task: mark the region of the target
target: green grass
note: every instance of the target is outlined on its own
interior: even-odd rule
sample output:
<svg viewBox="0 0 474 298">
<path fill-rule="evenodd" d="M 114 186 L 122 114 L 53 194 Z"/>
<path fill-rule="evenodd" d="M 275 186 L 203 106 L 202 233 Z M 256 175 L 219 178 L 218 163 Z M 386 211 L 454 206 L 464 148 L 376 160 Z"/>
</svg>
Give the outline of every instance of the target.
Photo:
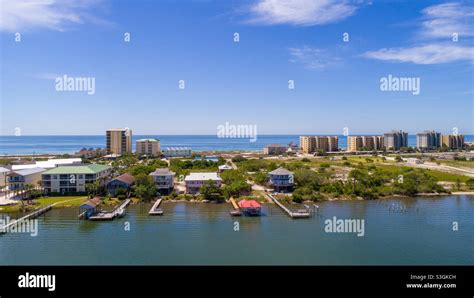
<svg viewBox="0 0 474 298">
<path fill-rule="evenodd" d="M 40 208 L 56 203 L 63 202 L 63 203 L 58 204 L 53 207 L 55 208 L 72 207 L 79 206 L 88 199 L 86 196 L 61 196 L 57 197 L 43 197 L 33 200 L 33 205 L 28 205 L 28 210 L 33 210 L 37 208 Z M 19 212 L 20 210 L 21 204 L 19 203 L 15 205 L 3 206 L 0 207 L 0 212 Z M 68 201 L 64 203 L 63 201 Z"/>
<path fill-rule="evenodd" d="M 467 168 L 474 169 L 474 160 L 466 161 L 448 160 L 437 160 L 434 162 L 440 162 L 441 164 L 456 167 L 462 167 Z"/>
</svg>

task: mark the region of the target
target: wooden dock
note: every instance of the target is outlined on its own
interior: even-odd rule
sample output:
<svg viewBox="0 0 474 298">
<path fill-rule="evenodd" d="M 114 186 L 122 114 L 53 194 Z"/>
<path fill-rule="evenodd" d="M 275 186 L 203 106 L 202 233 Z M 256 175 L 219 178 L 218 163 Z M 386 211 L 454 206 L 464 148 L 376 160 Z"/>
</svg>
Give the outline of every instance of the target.
<svg viewBox="0 0 474 298">
<path fill-rule="evenodd" d="M 149 210 L 148 214 L 151 215 L 163 215 L 163 210 L 158 208 L 160 205 L 162 201 L 162 199 L 158 199 L 154 204 L 150 210 Z"/>
<path fill-rule="evenodd" d="M 307 218 L 311 217 L 311 213 L 307 210 L 303 210 L 293 211 L 290 210 L 282 204 L 274 197 L 270 194 L 267 194 L 268 197 L 276 204 L 287 214 L 292 218 Z"/>
<path fill-rule="evenodd" d="M 128 205 L 131 201 L 130 199 L 126 199 L 121 205 L 117 207 L 111 212 L 102 212 L 96 215 L 89 217 L 90 220 L 111 220 L 118 216 L 119 216 Z"/>
<path fill-rule="evenodd" d="M 11 227 L 20 223 L 23 221 L 30 219 L 33 219 L 47 212 L 52 209 L 54 204 L 52 204 L 34 211 L 31 213 L 18 219 L 11 222 L 4 226 L 0 227 L 0 234 L 5 233 L 7 233 Z"/>
<path fill-rule="evenodd" d="M 233 216 L 241 216 L 242 214 L 242 213 L 238 205 L 234 199 L 234 198 L 231 197 L 229 200 L 231 204 L 234 209 L 235 210 L 231 210 L 230 213 Z"/>
</svg>

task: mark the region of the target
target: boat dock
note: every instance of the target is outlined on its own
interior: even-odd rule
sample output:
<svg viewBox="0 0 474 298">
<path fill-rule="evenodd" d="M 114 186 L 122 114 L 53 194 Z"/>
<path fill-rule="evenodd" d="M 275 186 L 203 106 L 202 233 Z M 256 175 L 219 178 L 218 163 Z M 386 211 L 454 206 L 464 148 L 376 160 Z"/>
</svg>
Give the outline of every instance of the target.
<svg viewBox="0 0 474 298">
<path fill-rule="evenodd" d="M 102 212 L 92 216 L 88 218 L 91 220 L 111 220 L 121 215 L 124 211 L 131 201 L 130 199 L 126 199 L 121 205 L 117 207 L 111 212 Z"/>
<path fill-rule="evenodd" d="M 282 204 L 275 198 L 270 194 L 267 194 L 268 197 L 272 199 L 273 202 L 277 204 L 280 208 L 292 218 L 309 218 L 311 215 L 310 211 L 306 209 L 294 211 L 289 210 L 289 209 Z"/>
<path fill-rule="evenodd" d="M 235 210 L 231 210 L 230 213 L 233 216 L 241 216 L 242 214 L 238 205 L 232 197 L 229 200 L 232 205 L 234 209 Z"/>
<path fill-rule="evenodd" d="M 158 208 L 160 205 L 162 201 L 162 199 L 158 199 L 154 204 L 150 210 L 149 210 L 148 214 L 151 215 L 163 215 L 163 210 Z"/>
<path fill-rule="evenodd" d="M 5 233 L 7 233 L 10 228 L 10 227 L 15 226 L 23 221 L 30 219 L 33 219 L 47 212 L 52 209 L 54 204 L 52 204 L 34 211 L 31 213 L 18 219 L 11 222 L 4 226 L 0 227 L 0 234 Z"/>
</svg>

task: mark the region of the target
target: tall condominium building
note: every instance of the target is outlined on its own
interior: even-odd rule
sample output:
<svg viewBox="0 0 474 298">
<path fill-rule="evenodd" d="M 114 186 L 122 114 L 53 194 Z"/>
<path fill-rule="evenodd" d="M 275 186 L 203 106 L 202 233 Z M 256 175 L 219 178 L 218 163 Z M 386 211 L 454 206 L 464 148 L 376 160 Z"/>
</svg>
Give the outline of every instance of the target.
<svg viewBox="0 0 474 298">
<path fill-rule="evenodd" d="M 348 136 L 347 141 L 347 149 L 348 151 L 369 150 L 367 151 L 376 150 L 382 150 L 384 145 L 384 137 L 382 136 Z"/>
<path fill-rule="evenodd" d="M 442 140 L 441 142 L 443 147 L 447 147 L 451 149 L 462 149 L 464 146 L 465 145 L 464 140 L 464 135 L 442 135 Z"/>
<path fill-rule="evenodd" d="M 136 153 L 140 154 L 144 154 L 153 156 L 157 156 L 161 154 L 160 145 L 160 141 L 157 139 L 141 139 L 136 141 Z"/>
<path fill-rule="evenodd" d="M 433 131 L 423 131 L 425 132 L 417 133 L 416 137 L 417 147 L 417 148 L 422 149 L 430 149 L 437 148 L 441 146 L 441 133 Z"/>
<path fill-rule="evenodd" d="M 132 131 L 129 129 L 108 129 L 106 132 L 106 146 L 108 154 L 118 154 L 120 155 L 126 153 L 132 153 Z"/>
<path fill-rule="evenodd" d="M 327 152 L 338 151 L 338 136 L 300 136 L 300 147 L 303 153 L 313 153 L 318 151 L 323 150 Z"/>
<path fill-rule="evenodd" d="M 384 134 L 384 146 L 386 149 L 393 150 L 398 150 L 403 147 L 408 147 L 408 133 L 406 132 L 393 130 L 393 131 Z"/>
</svg>

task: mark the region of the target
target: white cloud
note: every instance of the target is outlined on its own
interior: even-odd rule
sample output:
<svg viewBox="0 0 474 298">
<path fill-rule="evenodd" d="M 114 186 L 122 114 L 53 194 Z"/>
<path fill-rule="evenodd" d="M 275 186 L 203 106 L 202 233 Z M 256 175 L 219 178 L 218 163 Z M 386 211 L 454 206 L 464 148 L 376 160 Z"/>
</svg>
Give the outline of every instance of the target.
<svg viewBox="0 0 474 298">
<path fill-rule="evenodd" d="M 90 15 L 87 11 L 96 6 L 101 1 L 97 0 L 24 0 L 19 1 L 15 0 L 0 0 L 0 31 L 15 32 L 31 29 L 44 28 L 60 31 L 64 31 L 70 24 L 82 24 L 87 21 L 96 22 L 103 22 Z"/>
<path fill-rule="evenodd" d="M 425 45 L 403 48 L 385 48 L 375 51 L 369 51 L 364 54 L 365 57 L 381 60 L 404 62 L 411 62 L 417 64 L 437 64 L 454 62 L 459 61 L 474 61 L 474 47 L 465 47 L 452 44 L 429 44 Z"/>
<path fill-rule="evenodd" d="M 441 4 L 430 6 L 422 10 L 424 20 L 420 32 L 422 37 L 429 38 L 452 38 L 453 33 L 457 33 L 460 37 L 465 36 L 474 36 L 474 30 L 473 22 L 474 14 L 474 6 L 465 6 L 458 2 L 450 2 Z"/>
<path fill-rule="evenodd" d="M 305 46 L 300 48 L 289 48 L 290 62 L 303 64 L 305 68 L 312 69 L 323 69 L 332 66 L 337 65 L 340 59 L 336 58 L 329 54 L 326 50 Z"/>
<path fill-rule="evenodd" d="M 438 64 L 462 61 L 468 61 L 473 62 L 474 58 L 474 47 L 469 44 L 460 45 L 460 42 L 453 42 L 453 33 L 457 33 L 460 40 L 464 36 L 474 36 L 474 31 L 472 24 L 474 11 L 472 6 L 465 6 L 458 2 L 450 2 L 426 7 L 422 12 L 424 21 L 420 25 L 418 36 L 422 44 L 405 47 L 391 48 L 383 48 L 376 51 L 369 51 L 363 54 L 364 57 L 380 60 L 399 62 L 409 62 L 417 64 Z"/>
<path fill-rule="evenodd" d="M 353 15 L 358 8 L 357 2 L 326 0 L 260 0 L 249 9 L 252 16 L 249 22 L 252 23 L 268 25 L 279 24 L 286 24 L 306 26 L 319 25 L 335 22 Z"/>
</svg>

